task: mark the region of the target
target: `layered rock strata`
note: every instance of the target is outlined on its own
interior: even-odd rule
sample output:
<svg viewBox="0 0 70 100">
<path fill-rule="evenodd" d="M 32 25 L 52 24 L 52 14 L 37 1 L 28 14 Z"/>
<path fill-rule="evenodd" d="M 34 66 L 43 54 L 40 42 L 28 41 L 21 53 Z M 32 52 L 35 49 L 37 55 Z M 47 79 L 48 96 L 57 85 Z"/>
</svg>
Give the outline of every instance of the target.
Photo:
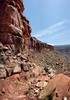
<svg viewBox="0 0 70 100">
<path fill-rule="evenodd" d="M 29 40 L 30 39 L 31 27 L 29 25 L 29 21 L 22 15 L 24 11 L 24 7 L 23 2 L 22 0 L 0 0 L 0 42 L 2 42 L 4 44 L 15 44 L 15 47 L 18 48 L 23 48 L 25 42 L 26 45 L 26 40 Z"/>
</svg>

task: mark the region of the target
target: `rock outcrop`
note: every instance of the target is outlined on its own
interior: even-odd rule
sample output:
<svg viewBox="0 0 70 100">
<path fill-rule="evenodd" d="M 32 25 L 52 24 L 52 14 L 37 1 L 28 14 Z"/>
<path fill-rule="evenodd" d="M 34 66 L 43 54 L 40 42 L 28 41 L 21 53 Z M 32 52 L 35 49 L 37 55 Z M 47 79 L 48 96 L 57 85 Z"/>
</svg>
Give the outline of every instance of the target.
<svg viewBox="0 0 70 100">
<path fill-rule="evenodd" d="M 47 100 L 70 100 L 70 77 L 66 76 L 62 74 L 58 74 L 60 75 L 56 75 L 56 77 L 55 77 L 51 80 L 49 82 L 47 86 L 40 94 L 39 100 L 40 99 L 45 100 L 43 99 Z M 67 99 L 65 99 L 65 98 L 66 98 Z"/>
<path fill-rule="evenodd" d="M 41 51 L 44 47 L 45 48 L 48 50 L 54 50 L 54 47 L 53 46 L 46 43 L 40 41 L 36 38 L 35 37 L 32 37 L 30 38 L 31 42 L 31 48 L 32 48 L 37 51 Z"/>
<path fill-rule="evenodd" d="M 22 15 L 24 10 L 24 8 L 23 1 L 21 0 L 0 0 L 0 42 L 2 42 L 4 44 L 14 44 L 15 46 L 15 48 L 23 48 L 25 42 L 26 45 L 27 40 L 28 42 L 30 38 L 31 28 L 29 25 L 29 21 Z"/>
</svg>

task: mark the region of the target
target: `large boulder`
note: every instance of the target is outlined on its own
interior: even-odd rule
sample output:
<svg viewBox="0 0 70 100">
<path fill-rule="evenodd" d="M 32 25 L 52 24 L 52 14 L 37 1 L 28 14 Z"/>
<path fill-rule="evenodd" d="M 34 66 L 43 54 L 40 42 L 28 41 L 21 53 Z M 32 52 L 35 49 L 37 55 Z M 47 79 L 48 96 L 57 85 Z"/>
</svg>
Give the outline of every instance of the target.
<svg viewBox="0 0 70 100">
<path fill-rule="evenodd" d="M 43 99 L 48 100 L 70 100 L 70 77 L 67 76 L 62 74 L 58 74 L 60 75 L 56 75 L 56 77 L 55 77 L 51 80 L 49 82 L 46 88 L 45 89 L 41 91 L 39 98 L 40 99 L 45 100 Z M 52 99 L 49 99 L 50 98 Z"/>
</svg>

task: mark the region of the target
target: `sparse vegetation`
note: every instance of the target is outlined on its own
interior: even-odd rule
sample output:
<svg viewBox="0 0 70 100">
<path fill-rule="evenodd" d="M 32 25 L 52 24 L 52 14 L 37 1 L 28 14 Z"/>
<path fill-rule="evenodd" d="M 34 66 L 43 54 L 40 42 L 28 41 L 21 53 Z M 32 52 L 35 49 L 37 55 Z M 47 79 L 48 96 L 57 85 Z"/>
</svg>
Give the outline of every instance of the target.
<svg viewBox="0 0 70 100">
<path fill-rule="evenodd" d="M 27 82 L 28 79 L 27 74 L 26 76 L 25 74 L 24 78 Z"/>
<path fill-rule="evenodd" d="M 48 72 L 49 71 L 47 67 L 44 67 L 45 72 Z"/>
<path fill-rule="evenodd" d="M 33 72 L 32 77 L 35 77 L 35 73 L 34 74 Z"/>
<path fill-rule="evenodd" d="M 28 91 L 24 91 L 24 95 L 28 95 L 29 92 Z"/>
<path fill-rule="evenodd" d="M 34 50 L 34 54 L 32 51 L 32 60 L 30 56 L 29 60 L 30 59 L 39 66 L 43 67 L 45 71 L 48 72 L 48 71 L 47 67 L 45 67 L 43 66 L 48 66 L 48 68 L 51 67 L 49 68 L 53 68 L 52 69 L 57 71 L 57 73 L 62 73 L 60 72 L 67 74 L 63 71 L 63 67 L 67 72 L 68 74 L 66 75 L 70 75 L 69 73 L 70 63 L 69 64 L 70 60 L 69 57 L 68 57 L 62 53 L 55 50 L 49 51 L 46 49 L 42 49 L 42 51 L 40 52 L 35 52 Z"/>
</svg>

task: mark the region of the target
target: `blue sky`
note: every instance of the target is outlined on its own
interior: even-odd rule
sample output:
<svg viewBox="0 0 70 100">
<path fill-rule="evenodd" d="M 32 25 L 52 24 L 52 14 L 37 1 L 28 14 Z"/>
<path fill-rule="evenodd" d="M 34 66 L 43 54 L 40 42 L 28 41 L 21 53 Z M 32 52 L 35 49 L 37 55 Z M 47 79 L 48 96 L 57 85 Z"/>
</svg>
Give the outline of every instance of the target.
<svg viewBox="0 0 70 100">
<path fill-rule="evenodd" d="M 49 43 L 49 44 L 58 45 L 70 44 L 70 0 L 24 0 L 25 8 L 25 10 L 24 15 L 29 19 L 31 27 L 32 27 L 32 34 L 31 32 L 32 36 L 33 36 L 37 37 L 39 40 Z"/>
</svg>

